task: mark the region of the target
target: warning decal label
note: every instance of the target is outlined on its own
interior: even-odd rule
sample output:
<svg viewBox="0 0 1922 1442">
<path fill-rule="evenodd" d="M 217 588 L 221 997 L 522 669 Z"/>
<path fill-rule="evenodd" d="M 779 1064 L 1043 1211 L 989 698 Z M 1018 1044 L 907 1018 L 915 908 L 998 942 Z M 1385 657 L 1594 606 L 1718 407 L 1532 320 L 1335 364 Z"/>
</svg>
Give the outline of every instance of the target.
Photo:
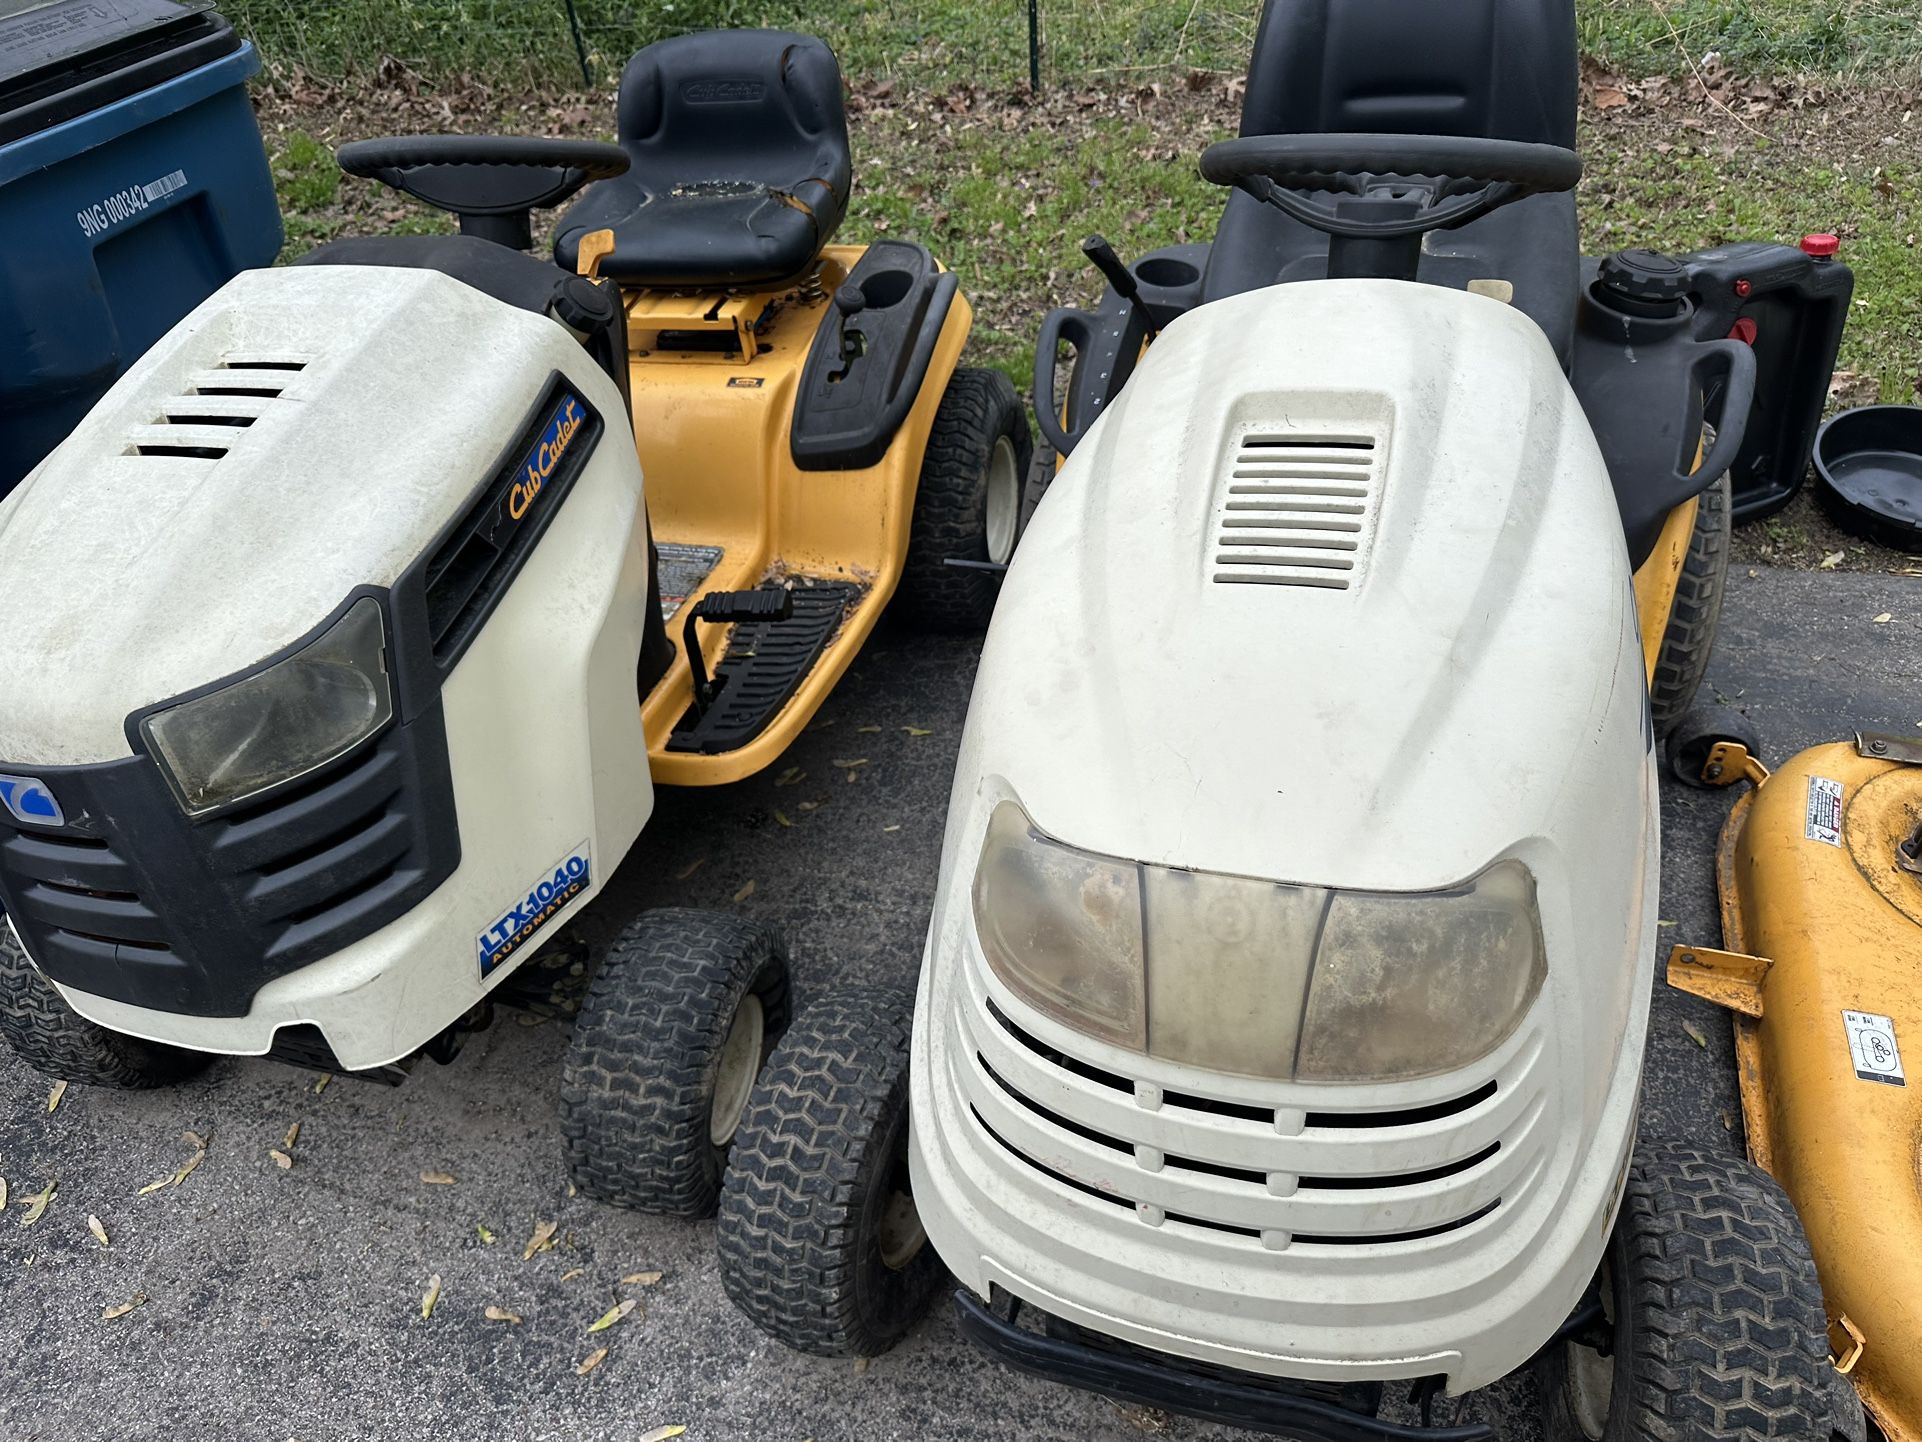
<svg viewBox="0 0 1922 1442">
<path fill-rule="evenodd" d="M 1810 775 L 1808 785 L 1805 834 L 1808 839 L 1824 842 L 1837 847 L 1841 846 L 1842 804 L 1844 789 L 1841 783 L 1824 777 Z"/>
<path fill-rule="evenodd" d="M 1843 1017 L 1855 1073 L 1862 1080 L 1905 1087 L 1905 1077 L 1892 1019 L 1883 1015 L 1844 1010 Z"/>
</svg>

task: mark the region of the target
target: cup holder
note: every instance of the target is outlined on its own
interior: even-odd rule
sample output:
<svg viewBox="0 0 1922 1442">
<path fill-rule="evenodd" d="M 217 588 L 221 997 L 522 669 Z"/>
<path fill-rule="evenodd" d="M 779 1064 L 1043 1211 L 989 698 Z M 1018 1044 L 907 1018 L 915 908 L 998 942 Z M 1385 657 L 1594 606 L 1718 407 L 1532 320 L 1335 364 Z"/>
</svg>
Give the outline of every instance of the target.
<svg viewBox="0 0 1922 1442">
<path fill-rule="evenodd" d="M 867 309 L 883 309 L 896 305 L 908 297 L 915 285 L 915 274 L 905 269 L 885 269 L 866 276 L 860 281 L 860 289 Z"/>
<path fill-rule="evenodd" d="M 1150 256 L 1140 260 L 1133 270 L 1140 284 L 1162 289 L 1178 290 L 1194 285 L 1200 278 L 1200 272 L 1196 266 L 1185 260 L 1167 256 Z"/>
</svg>

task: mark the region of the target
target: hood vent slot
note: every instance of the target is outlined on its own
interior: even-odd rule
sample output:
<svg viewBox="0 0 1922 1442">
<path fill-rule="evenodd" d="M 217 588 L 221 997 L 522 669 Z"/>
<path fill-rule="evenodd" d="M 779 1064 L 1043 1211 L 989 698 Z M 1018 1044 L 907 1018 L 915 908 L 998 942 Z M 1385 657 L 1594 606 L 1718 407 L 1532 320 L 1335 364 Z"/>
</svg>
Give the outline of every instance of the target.
<svg viewBox="0 0 1922 1442">
<path fill-rule="evenodd" d="M 1218 584 L 1259 584 L 1348 591 L 1356 582 L 1372 530 L 1376 498 L 1378 443 L 1374 436 L 1350 432 L 1270 432 L 1257 430 L 1242 437 L 1234 454 L 1214 534 L 1212 579 Z"/>
<path fill-rule="evenodd" d="M 230 357 L 217 369 L 194 373 L 189 391 L 164 405 L 162 415 L 149 425 L 135 427 L 128 454 L 216 461 L 224 457 L 235 443 L 235 432 L 253 426 L 264 414 L 266 405 L 280 396 L 294 374 L 305 369 L 307 362 L 298 358 Z"/>
</svg>

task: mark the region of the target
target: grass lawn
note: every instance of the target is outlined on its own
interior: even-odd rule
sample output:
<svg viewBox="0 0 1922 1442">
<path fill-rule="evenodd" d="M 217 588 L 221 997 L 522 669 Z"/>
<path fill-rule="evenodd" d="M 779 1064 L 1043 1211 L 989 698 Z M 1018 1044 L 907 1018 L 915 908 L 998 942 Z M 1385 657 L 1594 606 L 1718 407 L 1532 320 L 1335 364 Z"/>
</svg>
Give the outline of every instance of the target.
<svg viewBox="0 0 1922 1442">
<path fill-rule="evenodd" d="M 641 45 L 670 32 L 719 26 L 769 25 L 813 31 L 833 43 L 851 72 L 942 86 L 963 76 L 983 84 L 1010 84 L 1028 74 L 1027 6 L 1020 0 L 820 0 L 807 4 L 762 0 L 575 0 L 581 34 L 592 63 L 606 72 Z M 563 0 L 228 0 L 222 8 L 255 36 L 271 62 L 327 75 L 371 72 L 390 54 L 418 70 L 524 83 L 579 83 L 577 53 Z M 1584 52 L 1633 74 L 1670 73 L 1683 67 L 1682 54 L 1717 53 L 1744 73 L 1861 72 L 1922 62 L 1922 29 L 1913 0 L 1577 0 Z M 1061 86 L 1173 67 L 1236 71 L 1243 67 L 1260 11 L 1260 0 L 1038 0 L 1045 75 Z"/>
<path fill-rule="evenodd" d="M 805 23 L 838 44 L 850 81 L 857 186 L 843 238 L 895 235 L 921 240 L 960 274 L 978 312 L 973 357 L 1007 370 L 1025 393 L 1035 328 L 1049 305 L 1090 300 L 1100 288 L 1076 248 L 1089 231 L 1104 232 L 1125 256 L 1211 233 L 1224 196 L 1198 177 L 1194 156 L 1236 125 L 1238 73 L 1258 8 L 1247 0 L 1207 8 L 1188 0 L 1043 1 L 1051 67 L 1038 100 L 1025 94 L 1025 8 L 1015 0 L 968 6 L 953 0 L 826 0 L 798 21 L 796 6 L 677 0 L 654 8 L 662 29 L 725 21 Z M 1842 357 L 1841 402 L 1916 400 L 1922 381 L 1922 123 L 1912 100 L 1922 47 L 1922 1 L 1671 0 L 1582 0 L 1579 13 L 1585 47 L 1582 220 L 1589 253 L 1635 244 L 1679 251 L 1750 237 L 1790 241 L 1811 230 L 1836 230 L 1858 280 Z M 415 129 L 611 135 L 614 72 L 602 63 L 592 90 L 582 90 L 562 7 L 489 0 L 340 0 L 298 7 L 245 1 L 226 7 L 256 32 L 269 66 L 260 106 L 289 223 L 289 258 L 336 234 L 447 229 L 446 219 L 335 170 L 330 149 L 347 138 Z M 1852 547 L 1803 507 L 1745 542 L 1749 554 L 1811 563 Z M 590 42 L 614 55 L 649 37 L 600 0 L 580 0 Z"/>
</svg>

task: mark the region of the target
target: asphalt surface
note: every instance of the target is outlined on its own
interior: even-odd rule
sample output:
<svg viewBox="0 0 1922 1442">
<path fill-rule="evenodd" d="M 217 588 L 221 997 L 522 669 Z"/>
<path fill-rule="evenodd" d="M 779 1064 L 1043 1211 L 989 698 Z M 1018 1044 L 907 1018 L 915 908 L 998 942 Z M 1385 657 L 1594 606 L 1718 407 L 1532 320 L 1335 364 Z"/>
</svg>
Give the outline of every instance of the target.
<svg viewBox="0 0 1922 1442">
<path fill-rule="evenodd" d="M 50 1115 L 47 1080 L 0 1056 L 0 1168 L 17 1202 L 58 1178 L 55 1201 L 30 1229 L 16 1205 L 0 1225 L 0 1439 L 139 1439 L 188 1435 L 268 1442 L 443 1436 L 629 1440 L 680 1423 L 689 1442 L 732 1439 L 1094 1442 L 1148 1436 L 1207 1442 L 1248 1435 L 1126 1411 L 1102 1400 L 1007 1373 L 964 1347 L 942 1308 L 893 1353 L 864 1367 L 799 1357 L 762 1338 L 722 1296 L 712 1254 L 712 1226 L 629 1215 L 565 1193 L 553 1101 L 565 1023 L 526 1026 L 510 1015 L 445 1068 L 427 1064 L 400 1090 L 338 1080 L 316 1095 L 314 1077 L 262 1061 L 221 1061 L 188 1086 L 149 1095 L 72 1087 Z M 601 929 L 637 907 L 673 903 L 731 907 L 779 922 L 790 937 L 802 1000 L 846 979 L 912 981 L 931 904 L 950 775 L 974 668 L 973 643 L 881 635 L 811 733 L 765 776 L 719 793 L 665 795 L 651 828 L 598 907 Z M 1908 577 L 1737 571 L 1709 686 L 1759 724 L 1771 759 L 1860 727 L 1913 733 L 1922 721 L 1922 582 Z M 1657 985 L 1645 1089 L 1645 1131 L 1739 1151 L 1740 1124 L 1727 1022 L 1712 1009 Z M 1709 854 L 1729 795 L 1666 790 L 1662 949 L 1675 939 L 1716 940 Z M 1513 1442 L 1536 1439 L 1532 1385 L 1520 1379 L 1465 1400 L 1461 1416 L 1494 1419 Z M 189 1159 L 189 1129 L 209 1140 L 207 1159 L 179 1185 L 135 1195 Z M 641 1295 L 642 1309 L 593 1338 L 586 1327 L 622 1295 Z M 540 1221 L 558 1222 L 557 1245 L 525 1261 L 523 1248 Z M 289 1171 L 268 1156 L 300 1122 Z M 663 1272 L 651 1288 L 619 1287 L 624 1273 Z M 609 1356 L 586 1377 L 574 1367 L 601 1343 Z M 443 1286 L 431 1320 L 420 1304 L 434 1274 Z M 483 1319 L 490 1304 L 522 1315 L 521 1326 Z M 113 1321 L 101 1313 L 139 1295 L 145 1304 Z M 88 1234 L 89 1213 L 106 1227 L 110 1250 Z M 453 1185 L 423 1185 L 422 1171 L 453 1175 Z M 777 787 L 789 766 L 806 777 Z"/>
</svg>

